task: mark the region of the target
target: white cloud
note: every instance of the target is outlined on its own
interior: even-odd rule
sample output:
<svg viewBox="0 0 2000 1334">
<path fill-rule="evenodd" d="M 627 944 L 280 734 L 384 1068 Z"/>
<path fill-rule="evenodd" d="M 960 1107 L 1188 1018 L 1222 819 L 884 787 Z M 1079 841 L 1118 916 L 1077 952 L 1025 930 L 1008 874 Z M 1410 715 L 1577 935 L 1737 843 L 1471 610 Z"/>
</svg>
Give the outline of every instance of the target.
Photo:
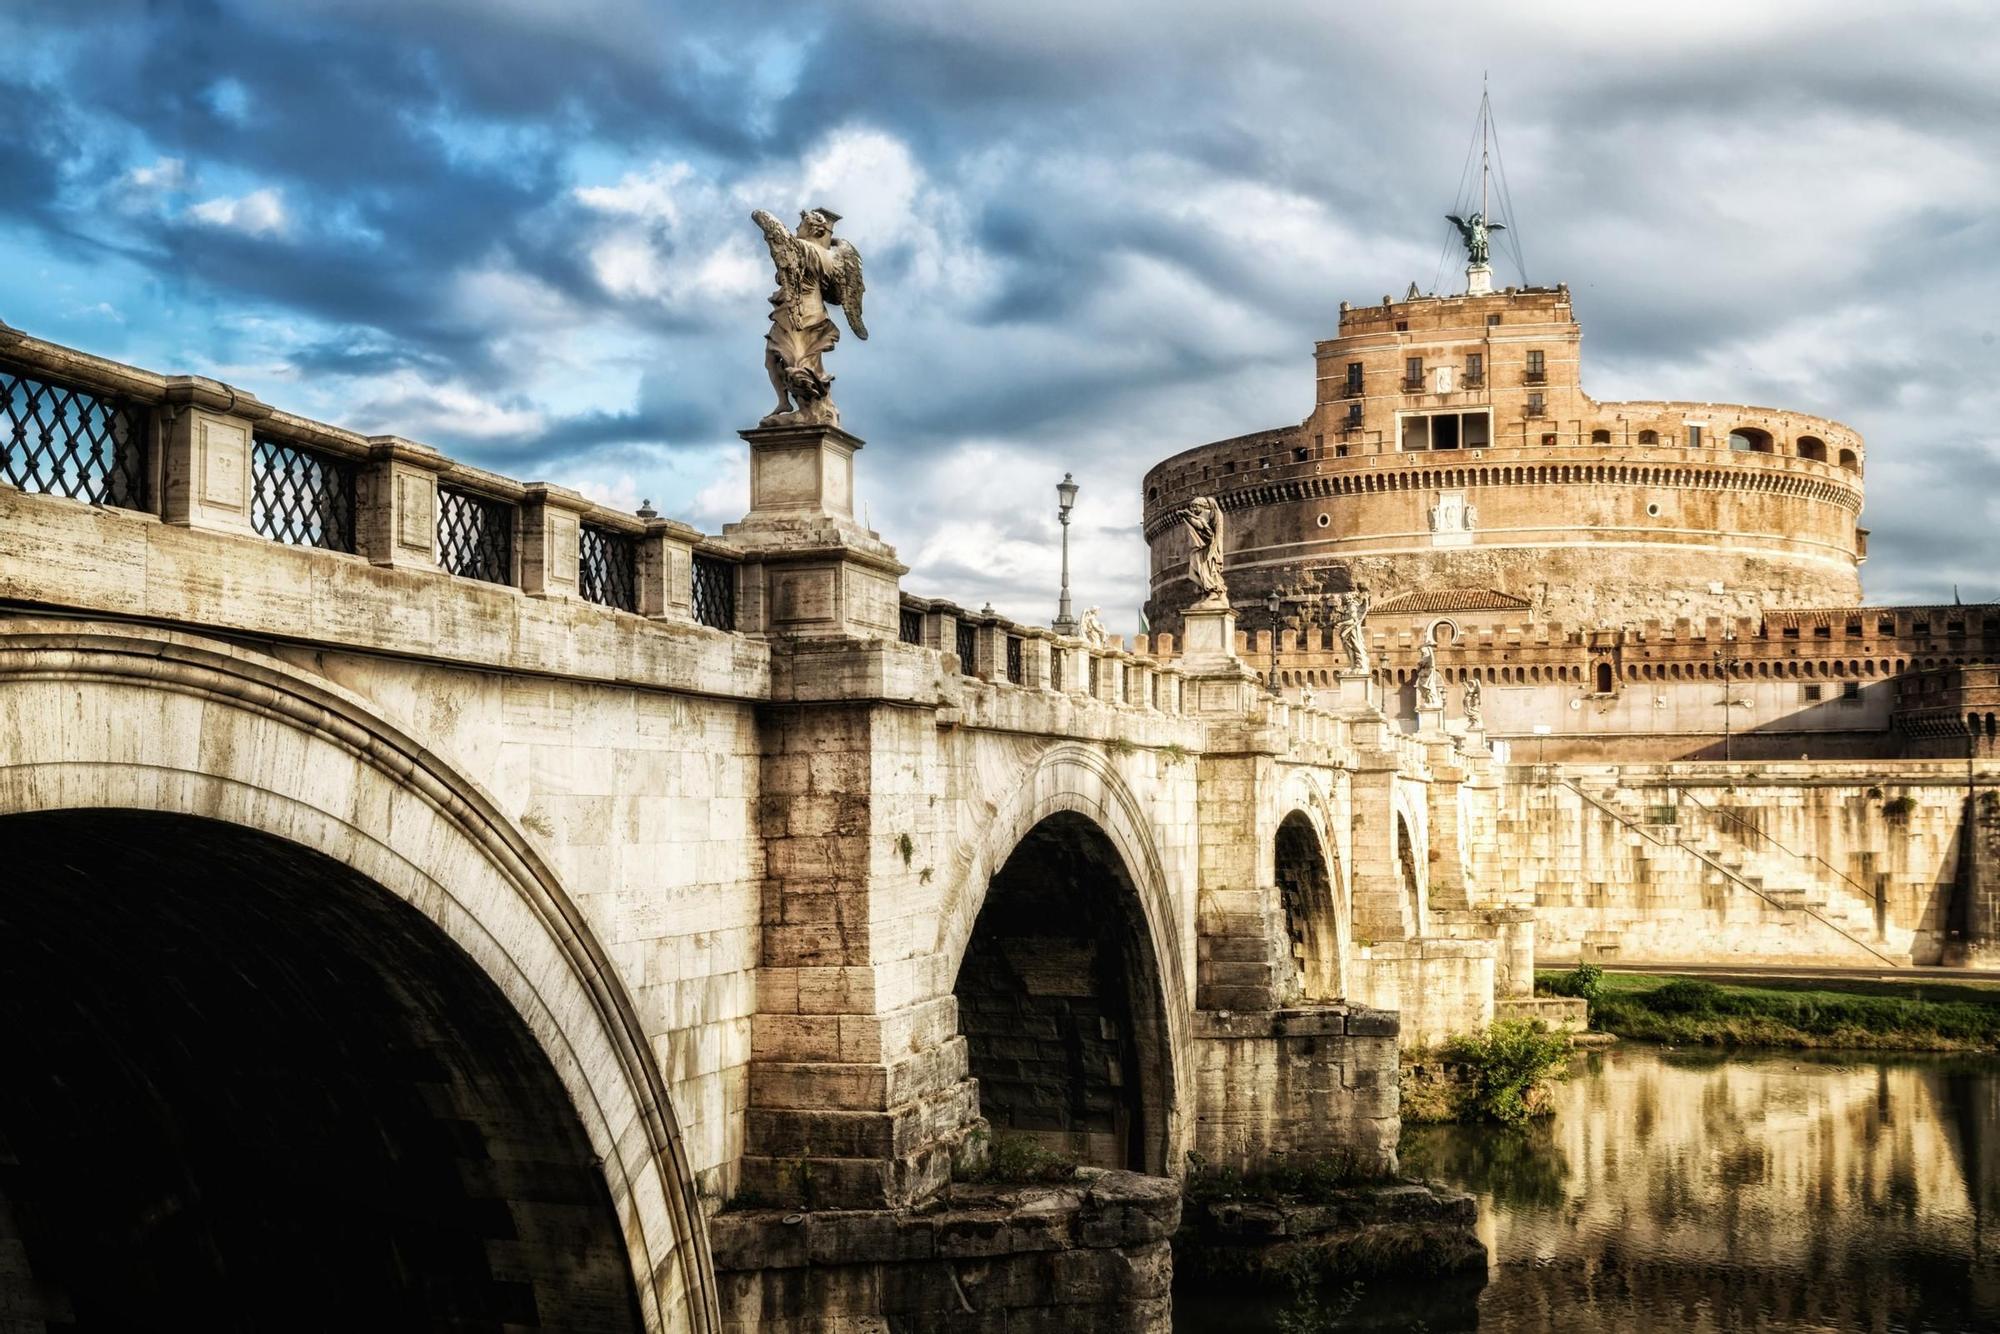
<svg viewBox="0 0 2000 1334">
<path fill-rule="evenodd" d="M 140 192 L 173 192 L 187 188 L 188 178 L 185 162 L 179 158 L 162 156 L 149 165 L 133 167 L 122 177 L 122 183 L 132 190 Z"/>
<path fill-rule="evenodd" d="M 281 235 L 289 228 L 289 218 L 279 189 L 266 187 L 237 197 L 219 197 L 191 205 L 187 215 L 205 225 L 237 231 L 253 236 Z"/>
<path fill-rule="evenodd" d="M 354 380 L 348 390 L 360 400 L 350 413 L 362 430 L 396 434 L 427 442 L 441 439 L 490 440 L 532 435 L 546 428 L 546 416 L 535 407 L 498 403 L 460 384 L 431 380 L 413 371 L 400 371 L 388 375 Z"/>
</svg>

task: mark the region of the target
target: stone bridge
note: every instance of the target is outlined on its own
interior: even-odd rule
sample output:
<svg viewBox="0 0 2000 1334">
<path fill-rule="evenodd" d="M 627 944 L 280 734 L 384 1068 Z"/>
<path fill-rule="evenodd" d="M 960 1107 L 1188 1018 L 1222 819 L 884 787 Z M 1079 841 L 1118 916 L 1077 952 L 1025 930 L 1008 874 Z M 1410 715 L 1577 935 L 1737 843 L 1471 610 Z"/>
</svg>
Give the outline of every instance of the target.
<svg viewBox="0 0 2000 1334">
<path fill-rule="evenodd" d="M 1397 1034 L 1475 1028 L 1529 979 L 1532 926 L 1467 872 L 1494 826 L 1496 772 L 1479 735 L 1397 731 L 1355 678 L 1325 708 L 1277 702 L 1241 660 L 1228 614 L 1188 626 L 1189 643 L 1092 644 L 902 592 L 895 553 L 853 518 L 854 438 L 824 429 L 751 431 L 752 511 L 719 536 L 465 467 L 420 444 L 299 419 L 214 380 L 154 375 L 0 329 L 0 845 L 0 1019 L 18 1051 L 0 1097 L 0 1276 L 0 1302 L 31 1326 L 122 1322 L 221 1300 L 255 1314 L 315 1302 L 329 1324 L 386 1309 L 520 1328 L 694 1330 L 812 1327 L 832 1302 L 736 1222 L 768 1206 L 846 1219 L 847 1241 L 795 1269 L 943 1258 L 867 1250 L 868 1218 L 908 1219 L 1000 1135 L 1022 1135 L 1101 1167 L 1178 1176 L 1192 1153 L 1235 1166 L 1336 1150 L 1394 1161 Z M 1127 1284 L 1126 1308 L 1164 1311 L 1165 1292 Z"/>
</svg>

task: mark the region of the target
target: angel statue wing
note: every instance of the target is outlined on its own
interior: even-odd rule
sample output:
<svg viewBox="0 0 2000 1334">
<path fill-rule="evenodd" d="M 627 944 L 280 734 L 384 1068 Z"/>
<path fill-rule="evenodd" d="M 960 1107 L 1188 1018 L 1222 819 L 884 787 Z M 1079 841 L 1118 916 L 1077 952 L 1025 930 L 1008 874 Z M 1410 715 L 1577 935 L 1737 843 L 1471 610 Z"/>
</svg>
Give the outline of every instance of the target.
<svg viewBox="0 0 2000 1334">
<path fill-rule="evenodd" d="M 864 286 L 861 257 L 857 249 L 845 239 L 834 238 L 829 247 L 832 263 L 823 288 L 826 299 L 842 308 L 849 326 L 857 338 L 865 341 L 869 336 L 863 320 L 863 303 Z"/>
</svg>

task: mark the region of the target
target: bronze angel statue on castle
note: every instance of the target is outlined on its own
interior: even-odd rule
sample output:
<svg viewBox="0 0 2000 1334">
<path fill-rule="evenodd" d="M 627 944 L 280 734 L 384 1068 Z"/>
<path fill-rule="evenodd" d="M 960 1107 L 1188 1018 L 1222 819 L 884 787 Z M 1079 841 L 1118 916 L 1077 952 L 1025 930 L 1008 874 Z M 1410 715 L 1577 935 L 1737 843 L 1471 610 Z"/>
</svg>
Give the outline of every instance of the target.
<svg viewBox="0 0 2000 1334">
<path fill-rule="evenodd" d="M 840 305 L 853 334 L 864 341 L 868 336 L 862 314 L 863 283 L 861 257 L 851 244 L 831 235 L 841 215 L 823 208 L 803 210 L 795 233 L 767 211 L 755 210 L 751 216 L 764 234 L 776 271 L 777 288 L 769 298 L 772 309 L 766 341 L 766 369 L 777 395 L 777 406 L 759 425 L 839 425 L 839 413 L 829 397 L 833 377 L 825 373 L 822 355 L 836 345 L 840 335 L 826 307 Z"/>
</svg>

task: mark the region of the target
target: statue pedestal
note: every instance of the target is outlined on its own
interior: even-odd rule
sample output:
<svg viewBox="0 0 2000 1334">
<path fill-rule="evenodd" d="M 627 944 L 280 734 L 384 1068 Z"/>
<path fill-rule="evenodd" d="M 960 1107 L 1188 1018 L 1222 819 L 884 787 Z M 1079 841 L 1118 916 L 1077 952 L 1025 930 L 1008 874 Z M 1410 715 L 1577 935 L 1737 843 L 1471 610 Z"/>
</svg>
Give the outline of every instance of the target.
<svg viewBox="0 0 2000 1334">
<path fill-rule="evenodd" d="M 1202 604 L 1189 607 L 1183 614 L 1182 666 L 1191 673 L 1220 669 L 1234 675 L 1241 665 L 1235 650 L 1235 614 L 1226 603 Z"/>
<path fill-rule="evenodd" d="M 1238 715 L 1251 711 L 1263 694 L 1259 678 L 1235 654 L 1235 612 L 1225 603 L 1219 601 L 1193 605 L 1183 613 L 1183 640 L 1180 660 L 1187 682 L 1184 698 L 1186 711 L 1193 714 Z"/>
<path fill-rule="evenodd" d="M 1489 264 L 1470 265 L 1466 271 L 1467 283 L 1467 295 L 1487 295 L 1492 293 L 1492 271 Z"/>
<path fill-rule="evenodd" d="M 854 456 L 864 441 L 828 424 L 761 427 L 738 432 L 750 444 L 751 509 L 742 521 L 724 526 L 723 537 L 745 551 L 738 600 L 738 629 L 753 633 L 812 636 L 897 637 L 899 625 L 900 575 L 906 572 L 890 546 L 854 519 Z"/>
<path fill-rule="evenodd" d="M 1440 737 L 1445 735 L 1445 708 L 1441 706 L 1421 706 L 1417 707 L 1417 731 L 1421 734 L 1427 734 Z"/>
<path fill-rule="evenodd" d="M 1343 712 L 1377 708 L 1373 679 L 1368 672 L 1341 671 L 1337 676 L 1338 693 L 1334 706 Z"/>
</svg>

